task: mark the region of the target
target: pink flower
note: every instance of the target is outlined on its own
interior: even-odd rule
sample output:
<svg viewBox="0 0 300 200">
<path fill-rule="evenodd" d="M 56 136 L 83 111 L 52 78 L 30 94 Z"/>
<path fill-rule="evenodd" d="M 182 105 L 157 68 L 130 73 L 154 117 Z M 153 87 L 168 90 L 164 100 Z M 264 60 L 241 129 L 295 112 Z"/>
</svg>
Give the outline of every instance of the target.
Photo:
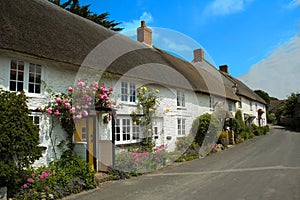
<svg viewBox="0 0 300 200">
<path fill-rule="evenodd" d="M 75 112 L 75 107 L 72 107 L 69 112 L 72 114 L 76 113 Z"/>
<path fill-rule="evenodd" d="M 92 99 L 92 97 L 88 95 L 86 95 L 86 99 L 87 101 L 91 101 Z"/>
<path fill-rule="evenodd" d="M 23 188 L 27 188 L 28 186 L 29 185 L 25 184 L 21 187 Z"/>
<path fill-rule="evenodd" d="M 81 113 L 77 115 L 76 116 L 77 119 L 81 119 L 82 117 Z"/>
<path fill-rule="evenodd" d="M 83 112 L 83 116 L 86 116 L 84 117 L 88 116 L 88 113 L 85 109 Z"/>
<path fill-rule="evenodd" d="M 80 110 L 81 108 L 78 104 L 76 107 L 77 110 Z"/>
<path fill-rule="evenodd" d="M 107 108 L 111 108 L 113 106 L 111 104 L 107 104 Z"/>
<path fill-rule="evenodd" d="M 29 183 L 33 183 L 33 179 L 32 178 L 28 178 L 27 181 Z"/>
<path fill-rule="evenodd" d="M 79 88 L 82 88 L 85 84 L 80 78 L 78 81 L 78 84 L 77 84 Z"/>
<path fill-rule="evenodd" d="M 69 109 L 71 108 L 71 107 L 70 103 L 65 103 L 65 107 Z"/>
<path fill-rule="evenodd" d="M 47 108 L 46 111 L 46 113 L 51 114 L 52 114 L 52 108 Z"/>
<path fill-rule="evenodd" d="M 71 94 L 73 92 L 73 88 L 70 86 L 69 85 L 68 90 Z"/>
<path fill-rule="evenodd" d="M 113 90 L 112 86 L 111 88 L 110 86 L 109 91 L 112 92 Z"/>
<path fill-rule="evenodd" d="M 70 101 L 67 100 L 69 99 L 63 99 L 61 102 L 64 104 Z"/>
<path fill-rule="evenodd" d="M 60 110 L 56 110 L 54 113 L 55 116 L 58 116 L 60 114 L 59 111 Z"/>
<path fill-rule="evenodd" d="M 86 104 L 82 106 L 84 109 L 87 109 L 89 106 Z"/>
<path fill-rule="evenodd" d="M 35 175 L 36 174 L 32 173 L 32 177 L 35 177 Z"/>
<path fill-rule="evenodd" d="M 61 100 L 61 98 L 60 97 L 56 97 L 55 100 L 58 104 Z"/>
</svg>

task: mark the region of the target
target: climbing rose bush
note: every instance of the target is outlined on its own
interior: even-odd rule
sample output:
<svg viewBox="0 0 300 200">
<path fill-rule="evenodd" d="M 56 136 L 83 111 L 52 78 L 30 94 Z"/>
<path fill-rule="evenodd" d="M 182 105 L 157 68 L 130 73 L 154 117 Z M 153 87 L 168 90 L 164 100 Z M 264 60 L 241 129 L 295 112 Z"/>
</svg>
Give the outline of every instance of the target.
<svg viewBox="0 0 300 200">
<path fill-rule="evenodd" d="M 45 106 L 42 110 L 46 113 L 50 115 L 57 116 L 61 116 L 66 119 L 74 118 L 76 119 L 80 119 L 89 115 L 89 108 L 93 107 L 95 104 L 101 108 L 112 108 L 112 102 L 110 98 L 113 88 L 108 88 L 104 85 L 100 85 L 96 82 L 91 83 L 93 84 L 87 85 L 82 79 L 78 79 L 76 87 L 68 87 L 68 92 L 66 95 L 65 93 L 57 94 L 51 93 L 51 99 L 47 106 Z"/>
</svg>

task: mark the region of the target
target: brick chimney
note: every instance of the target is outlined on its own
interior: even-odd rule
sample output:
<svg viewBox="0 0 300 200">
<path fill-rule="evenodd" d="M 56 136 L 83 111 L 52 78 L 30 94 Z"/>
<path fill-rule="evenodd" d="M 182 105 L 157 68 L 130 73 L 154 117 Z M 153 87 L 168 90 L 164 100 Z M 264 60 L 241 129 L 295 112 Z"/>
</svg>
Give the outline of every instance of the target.
<svg viewBox="0 0 300 200">
<path fill-rule="evenodd" d="M 228 74 L 228 66 L 226 65 L 222 65 L 220 66 L 219 67 L 220 71 L 224 72 Z"/>
<path fill-rule="evenodd" d="M 146 26 L 146 25 L 145 21 L 141 21 L 141 28 L 140 26 L 137 30 L 137 40 L 146 44 L 152 46 L 152 30 Z"/>
<path fill-rule="evenodd" d="M 200 48 L 201 49 L 197 49 L 193 51 L 194 53 L 194 57 L 193 62 L 202 62 L 200 61 L 204 60 L 204 50 Z"/>
</svg>

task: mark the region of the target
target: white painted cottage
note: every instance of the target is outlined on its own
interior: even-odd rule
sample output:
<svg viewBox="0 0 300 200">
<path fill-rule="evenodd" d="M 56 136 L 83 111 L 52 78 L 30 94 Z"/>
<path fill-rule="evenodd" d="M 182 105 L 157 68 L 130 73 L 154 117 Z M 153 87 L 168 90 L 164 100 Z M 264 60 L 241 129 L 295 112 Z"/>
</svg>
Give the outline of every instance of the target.
<svg viewBox="0 0 300 200">
<path fill-rule="evenodd" d="M 29 107 L 32 111 L 33 121 L 40 125 L 40 139 L 41 145 L 47 148 L 43 156 L 36 164 L 46 164 L 54 159 L 49 138 L 49 133 L 51 126 L 49 117 L 36 111 L 36 107 L 45 105 L 48 101 L 46 92 L 42 85 L 42 81 L 52 88 L 54 92 L 66 92 L 68 86 L 73 86 L 79 78 L 89 81 L 98 81 L 114 88 L 114 98 L 116 102 L 114 119 L 107 124 L 103 123 L 103 118 L 109 113 L 93 109 L 90 116 L 76 122 L 76 132 L 73 139 L 75 146 L 74 151 L 92 164 L 95 169 L 100 170 L 104 166 L 112 164 L 112 154 L 116 145 L 128 145 L 141 142 L 143 136 L 141 132 L 142 127 L 135 125 L 131 119 L 130 115 L 136 108 L 136 89 L 145 86 L 160 90 L 159 94 L 160 102 L 153 120 L 152 133 L 157 145 L 166 144 L 169 151 L 174 150 L 177 138 L 188 134 L 193 120 L 198 116 L 205 113 L 212 113 L 217 102 L 223 102 L 230 110 L 239 101 L 239 97 L 230 89 L 231 85 L 223 85 L 223 79 L 218 79 L 209 71 L 185 61 L 157 48 L 152 45 L 152 31 L 142 22 L 138 32 L 138 42 L 130 39 L 62 9 L 44 0 L 0 1 L 1 12 L 0 17 L 0 87 L 6 90 L 15 91 L 24 90 L 30 99 L 28 103 Z M 55 126 L 53 133 L 58 141 L 65 139 L 66 135 L 59 126 Z"/>
<path fill-rule="evenodd" d="M 242 116 L 245 123 L 249 125 L 253 123 L 258 126 L 263 126 L 267 125 L 266 114 L 266 103 L 264 99 L 263 99 L 247 86 L 241 81 L 236 78 L 232 77 L 229 73 L 228 66 L 226 65 L 219 66 L 219 70 L 214 66 L 204 59 L 204 49 L 198 49 L 194 51 L 194 56 L 193 63 L 195 67 L 203 69 L 207 71 L 213 75 L 225 85 L 226 87 L 231 89 L 233 93 L 239 97 L 239 101 L 234 104 L 229 104 L 227 109 L 233 113 L 234 115 L 237 110 L 242 110 Z"/>
</svg>

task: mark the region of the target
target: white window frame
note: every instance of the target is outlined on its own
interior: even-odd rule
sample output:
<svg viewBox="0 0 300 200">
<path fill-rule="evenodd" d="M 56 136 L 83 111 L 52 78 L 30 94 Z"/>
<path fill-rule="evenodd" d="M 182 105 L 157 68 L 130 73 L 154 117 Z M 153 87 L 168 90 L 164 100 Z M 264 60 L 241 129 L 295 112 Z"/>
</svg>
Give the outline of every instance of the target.
<svg viewBox="0 0 300 200">
<path fill-rule="evenodd" d="M 134 103 L 136 102 L 136 84 L 134 83 L 123 81 L 122 80 L 120 89 L 121 97 L 121 102 Z"/>
<path fill-rule="evenodd" d="M 42 92 L 42 83 L 43 69 L 42 65 L 31 62 L 27 62 L 20 59 L 10 59 L 9 68 L 8 91 L 19 92 L 23 90 L 24 90 L 26 95 L 30 97 L 39 96 L 41 96 Z M 17 62 L 17 67 L 19 63 L 23 63 L 24 68 L 22 72 L 23 72 L 23 80 L 18 80 L 17 81 L 18 77 L 16 74 L 16 79 L 15 81 L 11 79 L 11 71 L 14 71 L 12 68 L 12 64 L 13 62 Z M 34 84 L 34 88 L 36 88 L 36 86 L 39 86 L 40 88 L 38 93 L 33 92 L 29 92 L 29 84 Z M 40 68 L 40 73 L 31 73 L 30 70 L 30 66 L 35 66 L 35 67 L 39 66 Z M 29 75 L 32 74 L 34 75 L 34 79 L 36 79 L 36 76 L 39 75 L 40 77 L 40 83 L 36 82 L 30 82 L 30 78 Z M 11 82 L 17 82 L 16 85 L 15 90 L 11 90 Z M 22 90 L 18 90 L 17 85 L 17 83 L 22 83 Z M 17 73 L 19 71 L 17 70 L 16 70 Z"/>
<path fill-rule="evenodd" d="M 184 118 L 177 118 L 177 134 L 178 136 L 182 136 L 186 135 L 186 119 Z"/>
<path fill-rule="evenodd" d="M 210 96 L 209 98 L 209 102 L 210 106 L 209 104 L 211 110 L 214 110 L 215 106 L 215 97 L 214 96 Z"/>
<path fill-rule="evenodd" d="M 38 126 L 39 130 L 39 137 L 41 137 L 41 126 L 42 114 L 39 112 L 34 112 L 32 111 L 29 115 L 29 116 L 32 120 L 34 124 Z M 37 124 L 36 119 L 38 119 L 38 123 Z M 41 139 L 40 138 L 40 143 L 42 143 Z"/>
<path fill-rule="evenodd" d="M 118 116 L 117 120 L 116 118 L 115 121 L 115 144 L 117 145 L 124 144 L 128 144 L 141 142 L 143 138 L 142 136 L 141 129 L 140 125 L 135 125 L 132 120 L 130 116 Z"/>
<path fill-rule="evenodd" d="M 177 107 L 180 108 L 185 108 L 186 106 L 185 97 L 185 93 L 183 91 L 177 90 Z"/>
</svg>

